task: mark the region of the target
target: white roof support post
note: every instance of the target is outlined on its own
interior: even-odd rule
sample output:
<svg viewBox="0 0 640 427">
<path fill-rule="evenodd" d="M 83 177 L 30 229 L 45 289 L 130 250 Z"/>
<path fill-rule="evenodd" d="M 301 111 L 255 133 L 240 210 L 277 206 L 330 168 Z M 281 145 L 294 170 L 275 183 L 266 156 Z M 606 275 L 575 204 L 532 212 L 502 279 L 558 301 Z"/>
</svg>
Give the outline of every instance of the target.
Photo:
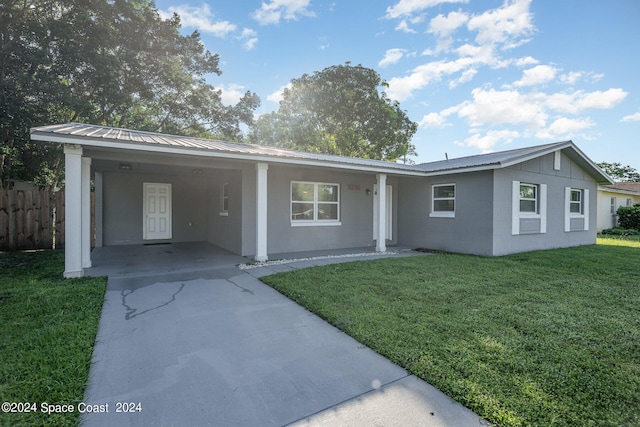
<svg viewBox="0 0 640 427">
<path fill-rule="evenodd" d="M 91 268 L 91 195 L 90 180 L 91 158 L 87 157 L 81 157 L 81 194 L 82 236 L 82 268 Z"/>
<path fill-rule="evenodd" d="M 64 278 L 83 277 L 82 260 L 82 146 L 65 144 L 64 148 L 65 160 L 65 264 Z"/>
<path fill-rule="evenodd" d="M 268 163 L 257 163 L 256 166 L 256 249 L 255 260 L 260 262 L 268 260 L 267 251 L 267 233 L 268 229 L 267 218 L 267 203 L 268 199 L 267 180 Z"/>
<path fill-rule="evenodd" d="M 386 214 L 386 181 L 387 175 L 382 173 L 376 175 L 377 181 L 377 185 L 378 197 L 374 199 L 378 202 L 376 207 L 378 214 L 378 221 L 375 225 L 377 228 L 376 251 L 381 252 L 386 252 L 386 221 L 387 223 Z"/>
</svg>

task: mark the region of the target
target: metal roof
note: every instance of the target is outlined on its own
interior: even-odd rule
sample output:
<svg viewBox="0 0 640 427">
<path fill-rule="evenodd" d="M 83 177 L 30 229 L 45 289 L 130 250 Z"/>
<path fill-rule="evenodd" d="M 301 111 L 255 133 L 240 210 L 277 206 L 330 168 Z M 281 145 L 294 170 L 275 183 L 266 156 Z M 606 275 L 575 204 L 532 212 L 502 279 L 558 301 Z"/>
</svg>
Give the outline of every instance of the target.
<svg viewBox="0 0 640 427">
<path fill-rule="evenodd" d="M 609 184 L 614 182 L 570 141 L 566 141 L 492 153 L 413 165 L 408 165 L 385 161 L 289 150 L 275 147 L 149 132 L 78 123 L 62 124 L 31 128 L 31 138 L 35 140 L 56 142 L 97 147 L 217 157 L 258 161 L 300 164 L 405 175 L 427 176 L 503 168 L 561 150 L 572 160 L 580 165 L 599 183 Z"/>
<path fill-rule="evenodd" d="M 214 157 L 232 157 L 246 159 L 278 161 L 288 163 L 311 163 L 337 167 L 341 165 L 352 168 L 393 173 L 425 175 L 416 165 L 407 165 L 385 161 L 297 151 L 253 144 L 239 143 L 217 140 L 164 134 L 134 130 L 76 123 L 62 124 L 31 128 L 31 138 L 35 140 L 48 141 L 102 147 L 136 149 L 147 151 L 178 152 L 184 154 L 193 154 L 206 155 Z"/>
<path fill-rule="evenodd" d="M 486 168 L 490 169 L 495 168 L 504 167 L 546 154 L 547 151 L 552 152 L 570 145 L 570 141 L 523 148 L 458 158 L 457 158 L 421 164 L 419 167 L 428 172 L 446 171 L 454 171 L 458 169 L 479 168 Z"/>
</svg>

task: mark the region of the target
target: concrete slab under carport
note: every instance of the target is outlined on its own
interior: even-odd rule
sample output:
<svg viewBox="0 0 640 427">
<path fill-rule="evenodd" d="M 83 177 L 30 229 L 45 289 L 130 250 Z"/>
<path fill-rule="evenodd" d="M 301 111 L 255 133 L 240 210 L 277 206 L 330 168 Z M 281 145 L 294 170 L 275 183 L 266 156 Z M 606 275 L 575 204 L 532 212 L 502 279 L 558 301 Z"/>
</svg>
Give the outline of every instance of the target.
<svg viewBox="0 0 640 427">
<path fill-rule="evenodd" d="M 84 270 L 85 275 L 94 277 L 103 276 L 115 277 L 119 276 L 146 275 L 187 272 L 220 268 L 250 262 L 249 258 L 232 253 L 220 247 L 207 242 L 186 242 L 182 243 L 155 243 L 143 245 L 123 245 L 99 247 L 92 249 L 92 267 Z"/>
</svg>

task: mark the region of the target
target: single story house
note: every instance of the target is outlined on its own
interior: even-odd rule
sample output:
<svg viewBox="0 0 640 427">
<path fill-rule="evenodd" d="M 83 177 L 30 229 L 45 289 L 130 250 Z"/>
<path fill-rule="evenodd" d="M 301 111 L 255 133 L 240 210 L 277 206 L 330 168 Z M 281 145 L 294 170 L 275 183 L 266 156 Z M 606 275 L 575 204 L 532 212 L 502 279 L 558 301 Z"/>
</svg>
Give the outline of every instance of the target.
<svg viewBox="0 0 640 427">
<path fill-rule="evenodd" d="M 620 206 L 633 206 L 640 203 L 640 182 L 617 182 L 611 185 L 599 185 L 597 189 L 598 199 L 597 229 L 598 233 L 605 229 L 615 228 L 618 224 L 617 211 Z"/>
<path fill-rule="evenodd" d="M 96 245 L 137 245 L 156 242 L 209 242 L 234 253 L 263 261 L 276 254 L 315 250 L 372 247 L 383 252 L 390 244 L 488 256 L 549 248 L 594 244 L 596 238 L 597 186 L 613 182 L 571 141 L 415 165 L 294 151 L 277 148 L 74 123 L 31 128 L 31 139 L 64 144 L 66 184 L 65 277 L 78 277 L 91 266 L 90 185 L 93 176 L 95 191 L 95 223 Z"/>
</svg>

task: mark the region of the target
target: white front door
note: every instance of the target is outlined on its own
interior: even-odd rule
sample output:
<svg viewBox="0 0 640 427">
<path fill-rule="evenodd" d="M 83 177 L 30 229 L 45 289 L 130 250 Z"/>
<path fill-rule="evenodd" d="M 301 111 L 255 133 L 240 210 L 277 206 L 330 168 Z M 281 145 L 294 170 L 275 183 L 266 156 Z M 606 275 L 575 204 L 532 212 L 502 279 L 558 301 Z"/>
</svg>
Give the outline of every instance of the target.
<svg viewBox="0 0 640 427">
<path fill-rule="evenodd" d="M 386 185 L 386 223 L 385 227 L 386 231 L 386 240 L 392 240 L 393 218 L 392 216 L 393 212 L 393 194 L 391 185 Z M 377 225 L 379 216 L 377 199 L 378 197 L 378 185 L 374 183 L 374 207 L 373 222 L 374 228 L 373 232 L 374 236 L 374 240 L 378 240 L 378 230 Z"/>
<path fill-rule="evenodd" d="M 171 239 L 172 235 L 171 206 L 171 184 L 161 183 L 144 183 L 143 195 L 144 199 L 144 213 L 143 240 L 164 239 Z"/>
</svg>

